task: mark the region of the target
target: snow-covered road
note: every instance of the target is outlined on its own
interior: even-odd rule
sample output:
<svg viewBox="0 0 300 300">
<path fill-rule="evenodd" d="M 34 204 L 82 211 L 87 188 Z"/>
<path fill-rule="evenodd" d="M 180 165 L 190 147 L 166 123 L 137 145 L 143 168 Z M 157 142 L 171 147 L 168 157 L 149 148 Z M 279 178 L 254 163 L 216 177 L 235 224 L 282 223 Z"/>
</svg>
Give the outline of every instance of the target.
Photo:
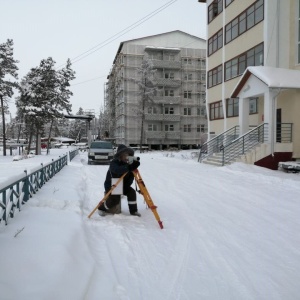
<svg viewBox="0 0 300 300">
<path fill-rule="evenodd" d="M 220 168 L 199 164 L 192 160 L 189 152 L 170 153 L 162 152 L 142 153 L 140 171 L 165 227 L 161 230 L 151 211 L 146 208 L 142 196 L 138 195 L 138 205 L 142 218 L 129 216 L 126 199 L 122 199 L 122 215 L 100 217 L 95 213 L 90 220 L 86 217 L 103 197 L 103 184 L 108 166 L 87 165 L 86 153 L 81 153 L 26 204 L 23 209 L 5 229 L 0 227 L 0 257 L 6 257 L 13 248 L 14 262 L 5 260 L 1 263 L 7 275 L 0 274 L 0 287 L 7 299 L 16 299 L 22 295 L 22 299 L 138 299 L 185 299 L 297 299 L 300 291 L 300 176 L 267 170 L 258 167 L 241 164 Z M 7 287 L 21 281 L 22 288 L 39 281 L 43 272 L 49 284 L 43 284 L 36 294 L 31 289 L 26 293 Z M 10 269 L 12 265 L 23 266 L 22 252 L 32 262 L 30 273 L 23 277 Z M 25 225 L 25 230 L 13 239 L 13 232 Z M 34 256 L 43 251 L 43 259 L 38 259 L 37 265 Z M 35 243 L 36 250 L 30 243 Z M 58 269 L 57 264 L 64 266 Z"/>
</svg>

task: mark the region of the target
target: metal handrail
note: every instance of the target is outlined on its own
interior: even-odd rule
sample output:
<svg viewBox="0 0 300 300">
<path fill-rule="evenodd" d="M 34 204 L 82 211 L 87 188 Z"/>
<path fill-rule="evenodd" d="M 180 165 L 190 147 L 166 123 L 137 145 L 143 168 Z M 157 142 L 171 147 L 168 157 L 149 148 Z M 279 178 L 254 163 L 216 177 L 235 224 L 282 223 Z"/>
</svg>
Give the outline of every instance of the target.
<svg viewBox="0 0 300 300">
<path fill-rule="evenodd" d="M 74 149 L 76 150 L 69 151 L 69 156 L 71 162 L 73 158 L 78 154 L 79 150 L 78 149 Z"/>
<path fill-rule="evenodd" d="M 234 140 L 229 144 L 228 144 L 221 149 L 222 155 L 222 166 L 229 163 L 238 157 L 244 154 L 258 145 L 263 143 L 268 140 L 268 123 L 264 123 L 253 129 L 241 136 Z"/>
<path fill-rule="evenodd" d="M 223 147 L 228 144 L 232 142 L 239 134 L 239 127 L 238 125 L 231 128 L 219 135 L 211 139 L 200 146 L 200 151 L 198 159 L 198 162 L 202 162 L 202 160 L 216 153 L 220 152 Z"/>
<path fill-rule="evenodd" d="M 276 142 L 279 143 L 291 143 L 292 141 L 293 127 L 293 123 L 277 123 L 276 130 Z"/>
<path fill-rule="evenodd" d="M 15 208 L 21 210 L 21 206 L 25 204 L 44 184 L 56 174 L 66 165 L 68 160 L 67 155 L 64 155 L 58 159 L 54 160 L 50 163 L 45 165 L 41 164 L 43 166 L 29 174 L 28 175 L 25 169 L 25 176 L 21 176 L 19 180 L 15 181 L 0 189 L 0 222 L 4 220 L 6 226 L 8 223 L 8 219 L 14 217 Z"/>
</svg>

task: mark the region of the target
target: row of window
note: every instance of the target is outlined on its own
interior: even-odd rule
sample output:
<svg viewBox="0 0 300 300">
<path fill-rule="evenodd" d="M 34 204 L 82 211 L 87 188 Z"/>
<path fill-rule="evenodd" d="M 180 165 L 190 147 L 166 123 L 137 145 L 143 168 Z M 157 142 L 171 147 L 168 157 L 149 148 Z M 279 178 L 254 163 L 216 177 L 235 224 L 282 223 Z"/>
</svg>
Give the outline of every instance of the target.
<svg viewBox="0 0 300 300">
<path fill-rule="evenodd" d="M 174 107 L 164 107 L 164 114 L 168 114 L 172 115 L 176 112 L 174 112 Z M 205 107 L 200 107 L 198 108 L 197 109 L 197 115 L 201 116 L 205 116 L 206 115 L 205 110 L 206 110 Z M 148 114 L 158 114 L 158 108 L 156 107 L 149 107 L 148 110 Z M 184 108 L 183 111 L 183 115 L 192 115 L 192 108 Z"/>
<path fill-rule="evenodd" d="M 264 0 L 258 0 L 252 5 L 225 26 L 225 44 L 227 44 L 263 20 L 264 16 Z M 214 53 L 223 47 L 223 28 L 216 33 L 208 40 L 208 57 Z"/>
<path fill-rule="evenodd" d="M 231 99 L 226 99 L 226 112 L 227 118 L 231 117 L 235 117 L 239 116 L 239 99 L 237 98 L 229 98 Z M 217 101 L 219 102 L 211 103 L 210 106 L 210 120 L 212 120 L 223 119 L 224 117 L 223 109 L 223 105 L 222 101 Z M 258 113 L 257 98 L 253 98 L 249 99 L 249 114 L 253 114 Z"/>
<path fill-rule="evenodd" d="M 208 23 L 209 23 L 217 16 L 223 11 L 223 0 L 215 0 L 209 5 L 208 10 Z M 225 0 L 225 7 L 229 6 L 234 0 Z"/>
<path fill-rule="evenodd" d="M 148 124 L 148 131 L 159 131 L 158 126 L 157 124 Z M 165 124 L 164 129 L 165 132 L 174 131 L 174 125 L 172 124 Z M 183 132 L 192 132 L 192 125 L 190 124 L 187 124 L 183 125 Z M 205 132 L 205 125 L 203 124 L 198 124 L 196 128 L 196 131 L 199 132 Z"/>
<path fill-rule="evenodd" d="M 206 79 L 205 71 L 201 73 L 196 74 L 190 73 L 184 73 L 183 75 L 183 79 L 186 80 L 200 80 L 205 81 Z M 164 78 L 167 79 L 174 79 L 175 77 L 175 73 L 173 72 L 165 72 L 164 74 Z"/>
<path fill-rule="evenodd" d="M 148 58 L 150 59 L 159 60 L 172 61 L 176 61 L 174 60 L 178 57 L 174 54 L 165 54 L 163 55 L 159 53 L 148 53 Z M 197 60 L 199 66 L 203 67 L 204 69 L 206 64 L 205 59 L 198 58 L 198 59 L 188 57 L 186 58 L 182 58 L 182 60 L 183 64 L 188 65 L 192 65 L 193 60 Z"/>
<path fill-rule="evenodd" d="M 174 90 L 170 89 L 165 89 L 164 91 L 160 91 L 158 92 L 158 96 L 164 97 L 162 96 L 169 97 L 175 97 L 175 93 Z M 192 99 L 192 91 L 184 91 L 183 94 L 184 99 Z M 197 93 L 197 99 L 199 99 L 201 98 L 205 100 L 205 95 L 204 91 L 201 93 Z"/>
<path fill-rule="evenodd" d="M 238 76 L 242 75 L 246 68 L 250 66 L 256 66 L 263 65 L 263 59 L 264 51 L 263 42 L 247 51 L 232 59 L 224 63 L 225 70 L 224 71 L 224 81 L 227 81 Z M 208 88 L 212 87 L 219 84 L 223 82 L 223 65 L 220 65 L 215 68 L 209 71 L 208 72 Z"/>
<path fill-rule="evenodd" d="M 225 44 L 227 44 L 237 37 L 242 34 L 246 31 L 250 29 L 257 24 L 263 20 L 264 16 L 264 1 L 262 0 L 258 0 L 233 20 L 225 26 Z"/>
</svg>

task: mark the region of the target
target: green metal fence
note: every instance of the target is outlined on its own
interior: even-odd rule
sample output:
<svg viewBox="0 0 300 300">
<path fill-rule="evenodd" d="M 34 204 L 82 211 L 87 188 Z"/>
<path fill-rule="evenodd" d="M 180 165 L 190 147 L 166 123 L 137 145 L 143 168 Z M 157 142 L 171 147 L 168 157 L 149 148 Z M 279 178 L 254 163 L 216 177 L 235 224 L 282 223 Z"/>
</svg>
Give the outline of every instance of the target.
<svg viewBox="0 0 300 300">
<path fill-rule="evenodd" d="M 79 150 L 77 149 L 70 151 L 69 152 L 70 161 L 77 155 Z"/>
<path fill-rule="evenodd" d="M 25 176 L 21 176 L 21 178 L 14 182 L 0 189 L 0 222 L 3 220 L 7 226 L 9 218 L 14 218 L 15 209 L 21 210 L 22 205 L 23 205 L 48 181 L 56 174 L 65 166 L 67 165 L 68 160 L 68 156 L 64 155 L 58 159 L 51 162 L 45 165 L 41 164 L 43 166 L 29 174 L 25 171 Z"/>
</svg>

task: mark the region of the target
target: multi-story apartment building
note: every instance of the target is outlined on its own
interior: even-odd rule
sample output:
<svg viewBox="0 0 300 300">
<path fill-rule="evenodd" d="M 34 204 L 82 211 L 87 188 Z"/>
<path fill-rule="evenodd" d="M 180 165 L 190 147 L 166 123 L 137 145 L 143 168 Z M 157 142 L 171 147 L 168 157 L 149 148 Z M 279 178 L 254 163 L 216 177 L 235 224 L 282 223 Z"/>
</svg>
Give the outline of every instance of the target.
<svg viewBox="0 0 300 300">
<path fill-rule="evenodd" d="M 250 149 L 254 155 L 248 161 L 259 165 L 277 168 L 278 161 L 300 158 L 300 140 L 298 136 L 300 131 L 300 64 L 300 11 L 299 0 L 197 0 L 207 5 L 207 107 L 209 118 L 208 124 L 209 140 L 221 134 L 223 138 L 222 150 L 226 145 L 225 132 L 235 127 L 239 129 L 239 136 L 245 135 L 250 129 L 260 125 L 264 127 L 264 150 L 259 153 Z"/>
<path fill-rule="evenodd" d="M 197 146 L 200 142 L 201 138 L 205 138 L 207 131 L 207 118 L 205 101 L 206 75 L 206 41 L 181 31 L 174 31 L 170 32 L 121 42 L 114 60 L 105 88 L 105 107 L 109 117 L 109 137 L 114 139 L 117 144 L 121 143 L 132 146 L 140 145 L 142 117 L 137 112 L 137 105 L 141 100 L 141 95 L 137 81 L 141 76 L 138 70 L 141 66 L 143 60 L 150 60 L 156 71 L 154 81 L 157 92 L 153 99 L 152 103 L 148 104 L 144 111 L 143 138 L 142 144 L 151 148 L 160 149 L 172 146 L 181 148 Z"/>
</svg>

